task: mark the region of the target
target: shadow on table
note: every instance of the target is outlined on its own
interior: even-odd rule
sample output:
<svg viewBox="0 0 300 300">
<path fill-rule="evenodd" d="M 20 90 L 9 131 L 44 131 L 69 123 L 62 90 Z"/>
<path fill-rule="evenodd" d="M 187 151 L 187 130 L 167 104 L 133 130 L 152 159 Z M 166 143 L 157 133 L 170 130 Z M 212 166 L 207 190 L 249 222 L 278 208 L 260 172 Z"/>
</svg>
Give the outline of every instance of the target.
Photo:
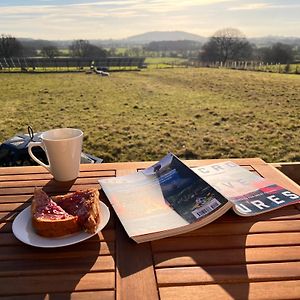
<svg viewBox="0 0 300 300">
<path fill-rule="evenodd" d="M 263 258 L 258 255 L 255 250 L 258 247 L 264 247 L 264 242 L 257 239 L 252 239 L 251 228 L 260 221 L 269 221 L 274 218 L 286 219 L 284 218 L 292 215 L 290 208 L 283 209 L 253 217 L 238 217 L 234 212 L 229 211 L 217 221 L 195 231 L 185 235 L 152 242 L 154 262 L 157 268 L 165 269 L 170 268 L 190 267 L 187 273 L 181 273 L 174 269 L 175 276 L 172 280 L 172 270 L 168 273 L 163 273 L 163 278 L 161 286 L 197 286 L 194 291 L 199 291 L 199 297 L 205 298 L 208 294 L 206 292 L 217 295 L 221 288 L 231 299 L 248 299 L 250 291 L 250 282 L 255 282 L 256 279 L 253 271 L 256 267 L 253 264 L 262 262 Z M 166 274 L 169 274 L 169 279 L 166 279 Z M 201 295 L 202 290 L 204 294 Z"/>
<path fill-rule="evenodd" d="M 176 287 L 180 288 L 191 287 L 196 294 L 195 297 L 204 298 L 208 296 L 208 291 L 211 295 L 225 292 L 230 298 L 237 299 L 248 299 L 250 291 L 250 282 L 254 282 L 253 272 L 249 273 L 249 270 L 253 270 L 251 265 L 256 262 L 260 263 L 262 258 L 256 256 L 254 248 L 258 246 L 264 247 L 263 244 L 247 241 L 247 237 L 251 237 L 251 227 L 259 221 L 268 221 L 276 217 L 284 218 L 291 215 L 291 211 L 282 209 L 276 211 L 254 217 L 243 218 L 238 216 L 231 211 L 227 212 L 224 216 L 217 221 L 211 224 L 185 235 L 173 237 L 156 241 L 149 243 L 137 244 L 129 239 L 123 229 L 120 229 L 121 242 L 123 255 L 127 255 L 126 259 L 119 259 L 118 266 L 121 278 L 132 278 L 134 281 L 134 275 L 141 271 L 148 272 L 154 264 L 155 268 L 155 274 L 151 275 L 158 281 L 160 287 Z M 180 298 L 181 293 L 177 294 L 178 289 L 174 289 L 174 298 Z"/>
<path fill-rule="evenodd" d="M 72 295 L 81 279 L 91 270 L 99 256 L 101 244 L 98 234 L 83 242 L 65 247 L 53 248 L 41 248 L 25 245 L 13 238 L 8 241 L 7 249 L 12 251 L 6 253 L 7 259 L 2 267 L 9 271 L 9 274 L 15 274 L 15 279 L 12 280 L 13 286 L 1 287 L 7 290 L 6 294 L 17 294 L 22 295 L 31 294 L 33 289 L 37 295 L 30 295 L 30 299 L 36 300 L 46 298 L 50 300 L 57 299 L 71 299 Z M 5 220 L 14 219 L 19 212 L 30 205 L 32 198 L 29 194 L 28 199 L 14 210 L 8 213 L 0 219 L 0 223 L 7 223 L 1 227 L 0 232 L 12 233 L 12 223 Z M 68 192 L 73 184 L 73 182 L 65 183 L 59 183 L 52 180 L 43 188 L 48 194 Z M 16 300 L 19 296 L 13 296 Z M 31 285 L 35 285 L 34 289 Z"/>
</svg>

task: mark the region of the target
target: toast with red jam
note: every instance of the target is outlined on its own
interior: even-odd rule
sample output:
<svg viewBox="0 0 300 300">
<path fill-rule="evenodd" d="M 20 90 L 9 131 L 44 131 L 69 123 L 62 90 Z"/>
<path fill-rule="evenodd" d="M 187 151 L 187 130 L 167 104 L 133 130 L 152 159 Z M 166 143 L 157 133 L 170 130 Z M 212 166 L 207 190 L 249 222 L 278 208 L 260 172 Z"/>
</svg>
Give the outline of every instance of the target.
<svg viewBox="0 0 300 300">
<path fill-rule="evenodd" d="M 78 221 L 78 217 L 68 213 L 62 208 L 55 203 L 46 193 L 39 189 L 35 189 L 32 203 L 31 207 L 32 217 L 32 224 L 36 232 L 40 235 L 46 237 L 58 237 L 74 233 L 81 230 Z"/>
<path fill-rule="evenodd" d="M 96 232 L 97 229 L 100 222 L 100 210 L 99 193 L 97 189 L 81 190 L 64 195 L 54 196 L 50 198 L 45 192 L 40 189 L 35 189 L 31 207 L 32 217 L 32 224 L 35 230 L 39 235 L 47 237 L 58 237 L 70 234 L 82 230 L 92 233 Z"/>
<path fill-rule="evenodd" d="M 81 190 L 77 191 L 61 196 L 55 196 L 51 199 L 66 211 L 66 212 L 70 214 L 78 217 L 78 222 L 81 227 L 86 231 L 90 233 L 94 233 L 97 229 L 100 222 L 100 210 L 99 193 L 98 189 L 89 189 L 85 190 Z"/>
</svg>

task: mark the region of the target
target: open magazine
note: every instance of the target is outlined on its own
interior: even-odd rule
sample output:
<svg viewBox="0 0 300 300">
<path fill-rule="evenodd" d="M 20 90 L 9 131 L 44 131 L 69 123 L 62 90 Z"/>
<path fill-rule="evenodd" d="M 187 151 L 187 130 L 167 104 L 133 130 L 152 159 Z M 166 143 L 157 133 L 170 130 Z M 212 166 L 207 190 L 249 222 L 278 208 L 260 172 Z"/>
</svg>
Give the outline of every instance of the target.
<svg viewBox="0 0 300 300">
<path fill-rule="evenodd" d="M 148 168 L 130 175 L 112 178 L 100 179 L 99 183 L 107 196 L 127 233 L 132 239 L 139 243 L 184 233 L 202 227 L 218 218 L 231 208 L 240 216 L 251 216 L 273 210 L 283 206 L 299 202 L 299 196 L 262 178 L 258 175 L 249 171 L 230 161 L 192 169 L 187 166 L 173 154 L 169 153 L 159 162 Z"/>
</svg>

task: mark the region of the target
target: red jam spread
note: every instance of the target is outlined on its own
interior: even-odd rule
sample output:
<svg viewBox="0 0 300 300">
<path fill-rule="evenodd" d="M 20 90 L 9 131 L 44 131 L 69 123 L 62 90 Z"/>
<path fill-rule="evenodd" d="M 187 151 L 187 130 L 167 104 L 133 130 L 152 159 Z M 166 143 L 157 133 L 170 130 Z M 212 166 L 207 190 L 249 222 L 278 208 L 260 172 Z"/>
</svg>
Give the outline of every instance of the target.
<svg viewBox="0 0 300 300">
<path fill-rule="evenodd" d="M 62 207 L 65 211 L 72 215 L 74 215 L 78 216 L 78 222 L 82 224 L 86 221 L 89 216 L 90 203 L 91 202 L 87 201 L 90 197 L 92 193 L 88 191 L 79 191 L 59 201 L 57 201 L 58 205 Z"/>
<path fill-rule="evenodd" d="M 58 220 L 65 219 L 70 217 L 71 216 L 67 213 L 53 201 L 50 199 L 43 199 L 43 201 L 40 201 L 39 205 L 36 209 L 35 216 L 37 218 L 44 218 L 44 217 L 51 220 Z"/>
</svg>

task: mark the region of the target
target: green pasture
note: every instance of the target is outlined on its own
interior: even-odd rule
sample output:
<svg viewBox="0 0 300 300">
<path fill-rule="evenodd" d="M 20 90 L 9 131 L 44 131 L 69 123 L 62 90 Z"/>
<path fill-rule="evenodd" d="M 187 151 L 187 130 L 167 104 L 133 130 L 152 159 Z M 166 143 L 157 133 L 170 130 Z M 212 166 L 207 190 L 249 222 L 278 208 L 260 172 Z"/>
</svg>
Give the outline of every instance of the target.
<svg viewBox="0 0 300 300">
<path fill-rule="evenodd" d="M 290 161 L 300 161 L 300 75 L 293 75 L 204 68 L 175 68 L 173 69 L 150 69 L 137 72 L 114 72 L 108 77 L 102 77 L 95 74 L 75 73 L 32 74 L 4 73 L 0 74 L 0 103 L 1 107 L 0 130 L 0 142 L 19 132 L 26 132 L 29 124 L 36 132 L 58 127 L 78 127 L 84 131 L 84 151 L 102 158 L 107 162 L 118 161 L 157 160 L 170 151 L 183 159 L 251 157 L 260 157 L 269 162 Z"/>
<path fill-rule="evenodd" d="M 147 64 L 147 68 L 153 69 L 154 68 L 158 69 L 159 68 L 168 68 L 177 67 L 185 64 L 189 61 L 186 59 L 181 58 L 165 57 L 147 57 L 145 60 L 145 64 Z"/>
<path fill-rule="evenodd" d="M 165 57 L 148 57 L 145 59 L 145 63 L 150 64 L 176 64 L 178 65 L 182 63 L 186 63 L 188 60 L 183 58 Z"/>
<path fill-rule="evenodd" d="M 300 64 L 288 64 L 290 65 L 282 64 L 271 65 L 263 65 L 255 68 L 258 70 L 266 72 L 281 73 L 300 74 Z"/>
</svg>

